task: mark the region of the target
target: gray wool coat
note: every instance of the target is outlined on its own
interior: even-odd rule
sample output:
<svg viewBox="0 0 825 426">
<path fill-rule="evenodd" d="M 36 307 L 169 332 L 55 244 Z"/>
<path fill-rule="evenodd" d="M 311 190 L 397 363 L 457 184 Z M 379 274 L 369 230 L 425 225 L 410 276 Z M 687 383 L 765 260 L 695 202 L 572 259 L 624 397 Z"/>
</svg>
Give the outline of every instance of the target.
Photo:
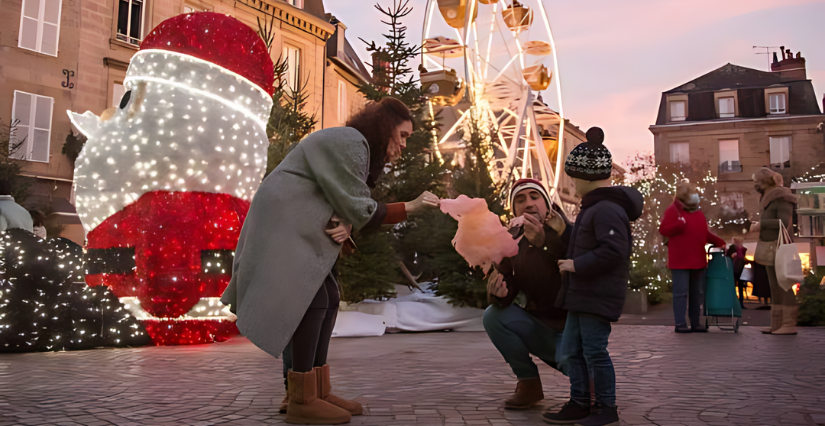
<svg viewBox="0 0 825 426">
<path fill-rule="evenodd" d="M 361 229 L 377 209 L 377 202 L 373 200 L 366 182 L 370 155 L 367 142 L 361 133 L 348 126 L 317 131 L 304 138 L 262 183 L 254 197 L 241 232 L 234 259 L 232 278 L 221 299 L 237 316 L 237 325 L 241 333 L 263 350 L 276 357 L 281 355 L 317 292 L 334 265 L 341 247 L 324 232 L 334 211 L 343 219 L 353 224 L 353 229 Z"/>
</svg>

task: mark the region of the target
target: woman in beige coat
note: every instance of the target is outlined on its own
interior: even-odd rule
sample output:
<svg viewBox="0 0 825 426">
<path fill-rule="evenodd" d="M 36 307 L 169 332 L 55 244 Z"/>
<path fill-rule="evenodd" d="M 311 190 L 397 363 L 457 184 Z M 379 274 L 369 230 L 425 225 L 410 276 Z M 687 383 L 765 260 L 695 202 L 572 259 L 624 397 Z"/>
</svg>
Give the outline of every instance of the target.
<svg viewBox="0 0 825 426">
<path fill-rule="evenodd" d="M 759 238 L 755 255 L 754 262 L 766 266 L 771 290 L 771 328 L 762 330 L 764 334 L 793 335 L 797 334 L 796 325 L 798 306 L 796 297 L 792 289 L 786 290 L 779 286 L 774 264 L 775 260 L 776 245 L 780 230 L 780 222 L 790 229 L 792 225 L 793 208 L 797 201 L 796 196 L 792 194 L 789 188 L 783 187 L 783 179 L 781 175 L 764 167 L 754 175 L 755 189 L 761 194 L 760 203 L 760 221 L 752 225 L 751 231 L 759 231 Z"/>
</svg>

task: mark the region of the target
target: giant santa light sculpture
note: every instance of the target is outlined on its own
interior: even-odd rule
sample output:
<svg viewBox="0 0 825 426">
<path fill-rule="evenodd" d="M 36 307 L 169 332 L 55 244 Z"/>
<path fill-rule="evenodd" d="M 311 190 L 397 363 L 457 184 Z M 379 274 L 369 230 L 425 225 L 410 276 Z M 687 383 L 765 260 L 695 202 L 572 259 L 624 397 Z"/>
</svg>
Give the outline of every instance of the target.
<svg viewBox="0 0 825 426">
<path fill-rule="evenodd" d="M 232 17 L 216 13 L 203 12 L 176 16 L 161 23 L 142 41 L 140 50 L 131 59 L 124 84 L 126 92 L 119 105 L 97 116 L 89 112 L 79 114 L 68 112 L 73 123 L 88 139 L 75 165 L 77 211 L 88 233 L 86 282 L 91 286 L 107 285 L 143 323 L 155 344 L 199 343 L 227 339 L 238 331 L 218 299 L 230 280 L 232 257 L 249 204 L 263 176 L 267 157 L 266 125 L 272 106 L 273 64 L 263 41 L 251 28 Z"/>
</svg>

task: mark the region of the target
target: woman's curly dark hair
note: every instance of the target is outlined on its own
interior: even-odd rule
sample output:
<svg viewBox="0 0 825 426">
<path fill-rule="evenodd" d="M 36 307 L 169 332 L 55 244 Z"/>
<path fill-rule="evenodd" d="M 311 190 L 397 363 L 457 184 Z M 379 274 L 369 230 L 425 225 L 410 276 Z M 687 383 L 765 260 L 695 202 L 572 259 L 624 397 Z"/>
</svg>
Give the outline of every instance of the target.
<svg viewBox="0 0 825 426">
<path fill-rule="evenodd" d="M 392 97 L 386 97 L 378 102 L 369 102 L 362 111 L 354 115 L 347 121 L 346 126 L 356 129 L 364 136 L 368 143 L 370 150 L 369 176 L 367 182 L 370 187 L 374 187 L 375 183 L 382 173 L 387 162 L 386 155 L 389 143 L 397 127 L 406 121 L 414 122 L 412 114 L 407 106 L 401 101 Z"/>
</svg>

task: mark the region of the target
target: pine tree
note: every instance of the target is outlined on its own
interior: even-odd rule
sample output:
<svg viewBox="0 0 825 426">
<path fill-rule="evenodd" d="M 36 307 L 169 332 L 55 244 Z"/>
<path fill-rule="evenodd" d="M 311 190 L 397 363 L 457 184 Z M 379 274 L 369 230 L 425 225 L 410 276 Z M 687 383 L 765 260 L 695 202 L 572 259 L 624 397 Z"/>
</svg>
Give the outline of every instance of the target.
<svg viewBox="0 0 825 426">
<path fill-rule="evenodd" d="M 266 129 L 269 144 L 267 154 L 267 164 L 265 176 L 269 174 L 286 156 L 295 145 L 313 130 L 317 122 L 316 115 L 305 112 L 306 103 L 309 98 L 307 90 L 308 80 L 294 88 L 285 81 L 288 69 L 287 59 L 280 56 L 274 65 L 273 105 Z M 265 19 L 258 18 L 258 32 L 270 53 L 274 39 L 275 17 L 262 9 L 258 9 L 265 14 Z"/>
<path fill-rule="evenodd" d="M 12 189 L 12 194 L 3 194 L 13 196 L 16 202 L 21 203 L 29 196 L 29 188 L 32 183 L 32 178 L 20 176 L 22 166 L 19 159 L 20 157 L 19 151 L 25 141 L 25 137 L 22 141 L 17 141 L 17 126 L 20 120 L 16 120 L 9 124 L 0 123 L 0 180 L 5 180 L 10 182 Z"/>
<path fill-rule="evenodd" d="M 453 173 L 452 193 L 462 194 L 472 198 L 486 199 L 489 210 L 502 218 L 505 212 L 501 198 L 501 185 L 493 181 L 489 168 L 493 153 L 491 142 L 492 129 L 486 127 L 486 121 L 477 116 L 476 110 L 471 110 L 466 131 L 460 132 L 466 146 L 464 166 L 454 168 Z M 450 245 L 449 249 L 431 256 L 432 268 L 437 275 L 437 294 L 445 296 L 455 305 L 482 308 L 487 307 L 486 281 L 484 272 L 479 267 L 470 268 L 467 263 Z M 446 232 L 440 238 L 455 234 L 457 223 L 451 218 L 443 215 L 440 221 L 448 220 L 450 232 Z M 446 241 L 433 239 L 435 244 L 445 245 Z M 446 231 L 448 227 L 440 226 Z"/>
</svg>

